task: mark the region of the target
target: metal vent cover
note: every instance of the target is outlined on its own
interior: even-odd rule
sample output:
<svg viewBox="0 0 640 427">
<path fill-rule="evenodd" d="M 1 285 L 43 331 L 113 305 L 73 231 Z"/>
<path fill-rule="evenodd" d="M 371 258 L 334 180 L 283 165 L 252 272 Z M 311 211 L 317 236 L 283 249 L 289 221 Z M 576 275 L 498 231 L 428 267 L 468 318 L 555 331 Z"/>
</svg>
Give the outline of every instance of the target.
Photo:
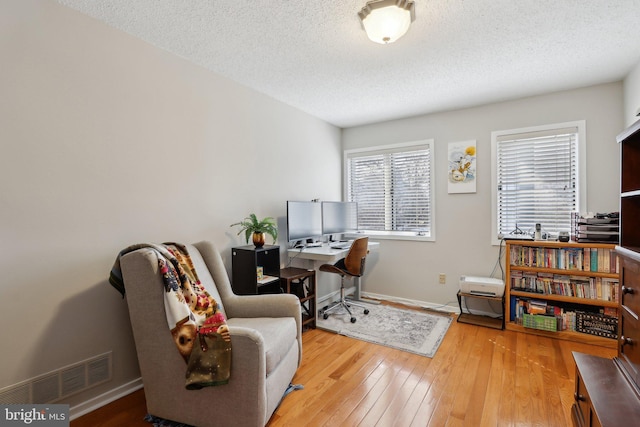
<svg viewBox="0 0 640 427">
<path fill-rule="evenodd" d="M 0 390 L 0 404 L 43 404 L 56 402 L 63 398 L 111 380 L 112 376 L 112 351 L 105 353 L 55 370 L 4 388 Z"/>
</svg>

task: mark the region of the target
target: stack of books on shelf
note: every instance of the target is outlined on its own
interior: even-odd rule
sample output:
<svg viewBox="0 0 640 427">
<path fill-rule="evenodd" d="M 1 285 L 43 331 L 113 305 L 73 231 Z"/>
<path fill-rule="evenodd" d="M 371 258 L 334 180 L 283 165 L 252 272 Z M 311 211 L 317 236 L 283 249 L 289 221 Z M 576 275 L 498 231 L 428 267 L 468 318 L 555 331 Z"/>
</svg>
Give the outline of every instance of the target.
<svg viewBox="0 0 640 427">
<path fill-rule="evenodd" d="M 525 327 L 535 329 L 550 331 L 575 331 L 576 319 L 576 312 L 568 310 L 548 304 L 547 301 L 522 298 L 515 298 L 514 301 L 515 310 L 512 310 L 512 321 Z"/>
<path fill-rule="evenodd" d="M 619 213 L 615 212 L 606 214 L 583 215 L 575 211 L 572 215 L 572 240 L 582 243 L 584 242 L 599 243 L 610 243 L 617 244 L 619 241 Z"/>
<path fill-rule="evenodd" d="M 554 332 L 565 331 L 577 332 L 615 339 L 617 338 L 617 329 L 618 321 L 616 308 L 603 308 L 596 312 L 587 312 L 567 307 L 563 307 L 549 304 L 547 301 L 524 298 L 512 298 L 511 321 L 528 328 Z"/>
</svg>

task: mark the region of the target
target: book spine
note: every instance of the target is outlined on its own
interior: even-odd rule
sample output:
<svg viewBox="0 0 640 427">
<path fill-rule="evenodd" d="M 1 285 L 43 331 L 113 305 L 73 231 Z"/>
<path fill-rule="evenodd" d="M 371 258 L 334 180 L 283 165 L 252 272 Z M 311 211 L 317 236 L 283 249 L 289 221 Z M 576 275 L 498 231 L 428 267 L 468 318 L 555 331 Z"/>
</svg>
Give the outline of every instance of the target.
<svg viewBox="0 0 640 427">
<path fill-rule="evenodd" d="M 591 261 L 590 263 L 591 257 L 591 248 L 588 247 L 583 249 L 584 254 L 583 259 L 583 271 L 591 271 Z"/>
</svg>

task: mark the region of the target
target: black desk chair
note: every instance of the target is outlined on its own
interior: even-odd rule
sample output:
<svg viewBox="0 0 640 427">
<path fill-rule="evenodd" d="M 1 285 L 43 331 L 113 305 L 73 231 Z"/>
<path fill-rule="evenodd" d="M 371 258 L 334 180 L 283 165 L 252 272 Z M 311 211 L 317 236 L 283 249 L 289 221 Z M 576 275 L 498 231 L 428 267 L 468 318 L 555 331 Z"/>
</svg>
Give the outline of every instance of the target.
<svg viewBox="0 0 640 427">
<path fill-rule="evenodd" d="M 323 308 L 320 312 L 324 319 L 327 319 L 330 313 L 342 307 L 349 313 L 351 323 L 356 323 L 356 318 L 350 309 L 353 305 L 364 309 L 364 315 L 369 314 L 369 310 L 363 305 L 351 301 L 347 301 L 345 297 L 345 288 L 344 284 L 346 276 L 353 277 L 360 277 L 364 274 L 366 256 L 368 252 L 368 237 L 363 237 L 354 240 L 349 251 L 345 257 L 334 264 L 324 264 L 319 267 L 320 271 L 338 274 L 341 276 L 340 299 Z"/>
</svg>

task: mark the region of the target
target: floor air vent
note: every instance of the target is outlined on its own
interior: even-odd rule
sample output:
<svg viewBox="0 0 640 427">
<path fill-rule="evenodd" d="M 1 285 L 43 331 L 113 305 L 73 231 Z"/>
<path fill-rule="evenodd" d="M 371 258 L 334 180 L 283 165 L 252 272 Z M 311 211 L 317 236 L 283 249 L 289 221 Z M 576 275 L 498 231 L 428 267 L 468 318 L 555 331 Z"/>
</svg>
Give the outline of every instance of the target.
<svg viewBox="0 0 640 427">
<path fill-rule="evenodd" d="M 31 388 L 32 402 L 27 403 L 49 403 L 55 400 L 59 397 L 59 375 L 56 373 L 52 373 L 47 375 L 41 376 L 31 381 Z"/>
<path fill-rule="evenodd" d="M 87 365 L 87 381 L 89 386 L 93 386 L 109 380 L 111 376 L 111 353 L 107 353 L 109 355 L 96 358 L 90 361 Z"/>
<path fill-rule="evenodd" d="M 88 387 L 86 375 L 87 366 L 83 364 L 62 370 L 60 374 L 61 378 L 61 396 L 67 396 L 78 392 Z"/>
<path fill-rule="evenodd" d="M 27 402 L 29 402 L 30 398 L 30 389 L 29 384 L 23 384 L 21 385 L 16 385 L 8 387 L 0 391 L 0 404 L 17 404 Z"/>
<path fill-rule="evenodd" d="M 71 395 L 111 380 L 112 374 L 112 351 L 97 356 L 59 369 L 2 389 L 0 391 L 0 404 L 41 404 L 52 403 Z"/>
</svg>

